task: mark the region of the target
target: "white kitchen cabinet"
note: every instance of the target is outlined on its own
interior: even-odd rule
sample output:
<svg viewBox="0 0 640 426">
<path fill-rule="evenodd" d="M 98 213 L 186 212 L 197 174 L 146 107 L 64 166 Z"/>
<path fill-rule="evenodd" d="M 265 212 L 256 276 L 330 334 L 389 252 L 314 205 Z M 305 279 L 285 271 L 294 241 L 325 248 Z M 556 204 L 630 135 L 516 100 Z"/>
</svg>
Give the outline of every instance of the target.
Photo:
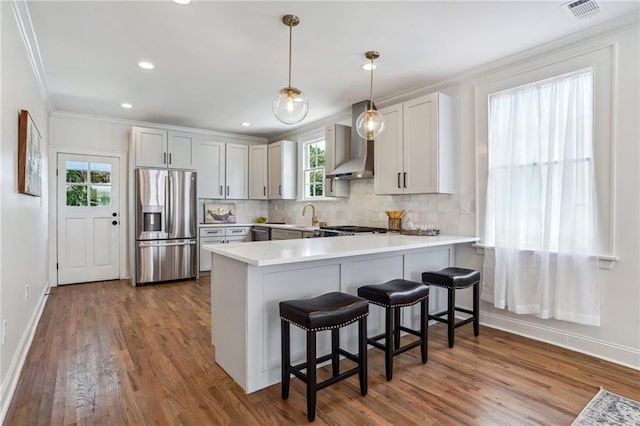
<svg viewBox="0 0 640 426">
<path fill-rule="evenodd" d="M 297 146 L 296 142 L 284 140 L 268 145 L 268 199 L 296 199 L 296 184 L 297 178 L 296 174 L 297 166 Z"/>
<path fill-rule="evenodd" d="M 337 166 L 348 160 L 350 156 L 350 152 L 344 148 L 350 146 L 347 144 L 338 144 L 344 149 L 337 149 L 336 138 L 350 138 L 350 127 L 341 125 L 330 124 L 325 127 L 325 174 L 332 173 Z M 350 193 L 350 182 L 346 180 L 325 179 L 325 197 L 349 197 Z"/>
<path fill-rule="evenodd" d="M 225 142 L 205 139 L 197 139 L 195 145 L 194 165 L 197 172 L 197 188 L 198 198 L 221 199 L 225 198 L 225 188 L 226 184 L 225 179 L 226 157 Z"/>
<path fill-rule="evenodd" d="M 221 199 L 248 199 L 248 145 L 233 144 L 202 138 L 195 141 L 194 164 L 198 174 L 198 198 Z"/>
<path fill-rule="evenodd" d="M 280 240 L 295 239 L 299 239 L 303 237 L 302 231 L 290 230 L 273 228 L 271 231 L 271 240 Z"/>
<path fill-rule="evenodd" d="M 267 145 L 251 145 L 249 148 L 249 199 L 260 200 L 267 200 L 268 169 L 267 150 Z"/>
<path fill-rule="evenodd" d="M 250 227 L 201 227 L 199 231 L 199 271 L 211 271 L 211 253 L 201 248 L 206 244 L 230 244 L 250 241 Z"/>
<path fill-rule="evenodd" d="M 455 152 L 452 134 L 452 101 L 450 97 L 441 93 L 434 93 L 381 109 L 385 121 L 385 131 L 377 137 L 375 145 L 375 161 L 374 190 L 376 194 L 454 193 L 455 185 Z"/>
<path fill-rule="evenodd" d="M 228 143 L 226 146 L 226 199 L 248 199 L 248 156 L 249 150 L 247 145 L 235 144 Z"/>
<path fill-rule="evenodd" d="M 133 140 L 135 152 L 135 163 L 136 167 L 153 167 L 162 168 L 193 169 L 193 136 L 187 133 L 182 133 L 150 128 L 133 127 Z"/>
</svg>

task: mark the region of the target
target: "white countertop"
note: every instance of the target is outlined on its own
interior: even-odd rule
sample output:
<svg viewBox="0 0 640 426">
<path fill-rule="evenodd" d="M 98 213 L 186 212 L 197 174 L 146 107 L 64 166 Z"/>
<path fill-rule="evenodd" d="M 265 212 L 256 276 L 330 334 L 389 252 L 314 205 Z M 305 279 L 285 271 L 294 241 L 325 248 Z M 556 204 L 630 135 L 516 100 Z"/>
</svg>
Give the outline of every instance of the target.
<svg viewBox="0 0 640 426">
<path fill-rule="evenodd" d="M 451 244 L 470 243 L 478 241 L 478 237 L 448 236 L 414 236 L 394 234 L 368 234 L 363 235 L 266 241 L 259 241 L 236 244 L 221 245 L 217 244 L 206 244 L 201 247 L 205 250 L 256 266 L 266 266 L 352 256 L 363 255 L 432 247 Z"/>
</svg>

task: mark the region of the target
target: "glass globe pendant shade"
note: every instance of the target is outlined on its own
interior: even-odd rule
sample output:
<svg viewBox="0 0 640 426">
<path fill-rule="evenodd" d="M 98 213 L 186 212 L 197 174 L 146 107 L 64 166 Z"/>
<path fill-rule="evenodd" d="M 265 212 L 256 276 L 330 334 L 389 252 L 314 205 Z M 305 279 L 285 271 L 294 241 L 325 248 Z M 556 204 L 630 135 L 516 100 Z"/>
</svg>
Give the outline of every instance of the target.
<svg viewBox="0 0 640 426">
<path fill-rule="evenodd" d="M 359 115 L 356 121 L 356 128 L 358 135 L 367 140 L 374 140 L 384 129 L 384 120 L 382 114 L 373 109 L 368 109 Z"/>
<path fill-rule="evenodd" d="M 293 87 L 287 87 L 280 90 L 272 105 L 275 117 L 281 122 L 288 125 L 299 123 L 301 121 L 305 118 L 309 110 L 309 103 L 307 97 L 299 90 Z"/>
</svg>

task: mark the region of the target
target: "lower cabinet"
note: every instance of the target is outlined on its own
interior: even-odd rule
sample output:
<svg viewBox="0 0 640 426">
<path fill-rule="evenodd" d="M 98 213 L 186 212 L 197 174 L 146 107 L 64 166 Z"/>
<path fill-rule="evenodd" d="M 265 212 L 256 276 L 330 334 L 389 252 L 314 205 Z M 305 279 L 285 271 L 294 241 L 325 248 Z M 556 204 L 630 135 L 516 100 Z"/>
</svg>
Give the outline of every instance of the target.
<svg viewBox="0 0 640 426">
<path fill-rule="evenodd" d="M 212 266 L 211 263 L 211 252 L 204 250 L 202 245 L 213 244 L 226 244 L 246 242 L 250 241 L 250 227 L 201 227 L 199 233 L 199 271 L 210 271 Z"/>
</svg>

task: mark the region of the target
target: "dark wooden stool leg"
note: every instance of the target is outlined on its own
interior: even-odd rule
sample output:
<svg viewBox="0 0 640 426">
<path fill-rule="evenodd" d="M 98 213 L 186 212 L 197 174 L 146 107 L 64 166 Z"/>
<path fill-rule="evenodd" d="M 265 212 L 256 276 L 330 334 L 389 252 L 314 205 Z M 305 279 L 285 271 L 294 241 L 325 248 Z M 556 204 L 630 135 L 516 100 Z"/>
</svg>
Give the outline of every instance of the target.
<svg viewBox="0 0 640 426">
<path fill-rule="evenodd" d="M 359 366 L 360 370 L 359 372 L 359 376 L 361 395 L 364 396 L 368 393 L 367 372 L 367 359 L 368 355 L 367 350 L 367 317 L 365 316 L 359 320 Z"/>
<path fill-rule="evenodd" d="M 339 329 L 337 328 L 331 330 L 332 348 L 332 371 L 333 377 L 339 376 L 339 351 L 338 353 L 339 345 Z"/>
<path fill-rule="evenodd" d="M 397 350 L 400 346 L 400 336 L 401 314 L 401 308 L 399 307 L 395 307 L 397 308 L 393 308 L 394 314 L 394 326 L 393 324 L 394 331 L 394 349 L 396 349 Z"/>
<path fill-rule="evenodd" d="M 391 382 L 393 373 L 393 358 L 394 338 L 393 327 L 394 313 L 394 309 L 388 306 L 385 310 L 385 364 L 386 380 Z"/>
<path fill-rule="evenodd" d="M 428 346 L 428 297 L 427 299 L 422 300 L 420 306 L 420 323 L 421 352 L 422 362 L 425 363 L 428 361 L 428 356 L 427 352 Z"/>
<path fill-rule="evenodd" d="M 316 391 L 317 393 L 316 384 L 316 332 L 312 331 L 307 331 L 307 340 L 306 344 L 307 348 L 307 399 L 307 404 L 308 420 L 312 422 L 315 418 L 316 400 Z"/>
<path fill-rule="evenodd" d="M 479 313 L 480 296 L 479 283 L 475 283 L 473 286 L 473 315 L 474 319 L 473 321 L 474 335 L 479 336 Z"/>
<path fill-rule="evenodd" d="M 286 400 L 289 396 L 290 378 L 290 325 L 287 321 L 281 320 L 281 365 L 282 377 L 281 386 L 282 398 Z"/>
<path fill-rule="evenodd" d="M 448 301 L 447 316 L 448 338 L 448 345 L 451 349 L 454 345 L 455 316 L 455 288 L 448 288 Z"/>
</svg>

